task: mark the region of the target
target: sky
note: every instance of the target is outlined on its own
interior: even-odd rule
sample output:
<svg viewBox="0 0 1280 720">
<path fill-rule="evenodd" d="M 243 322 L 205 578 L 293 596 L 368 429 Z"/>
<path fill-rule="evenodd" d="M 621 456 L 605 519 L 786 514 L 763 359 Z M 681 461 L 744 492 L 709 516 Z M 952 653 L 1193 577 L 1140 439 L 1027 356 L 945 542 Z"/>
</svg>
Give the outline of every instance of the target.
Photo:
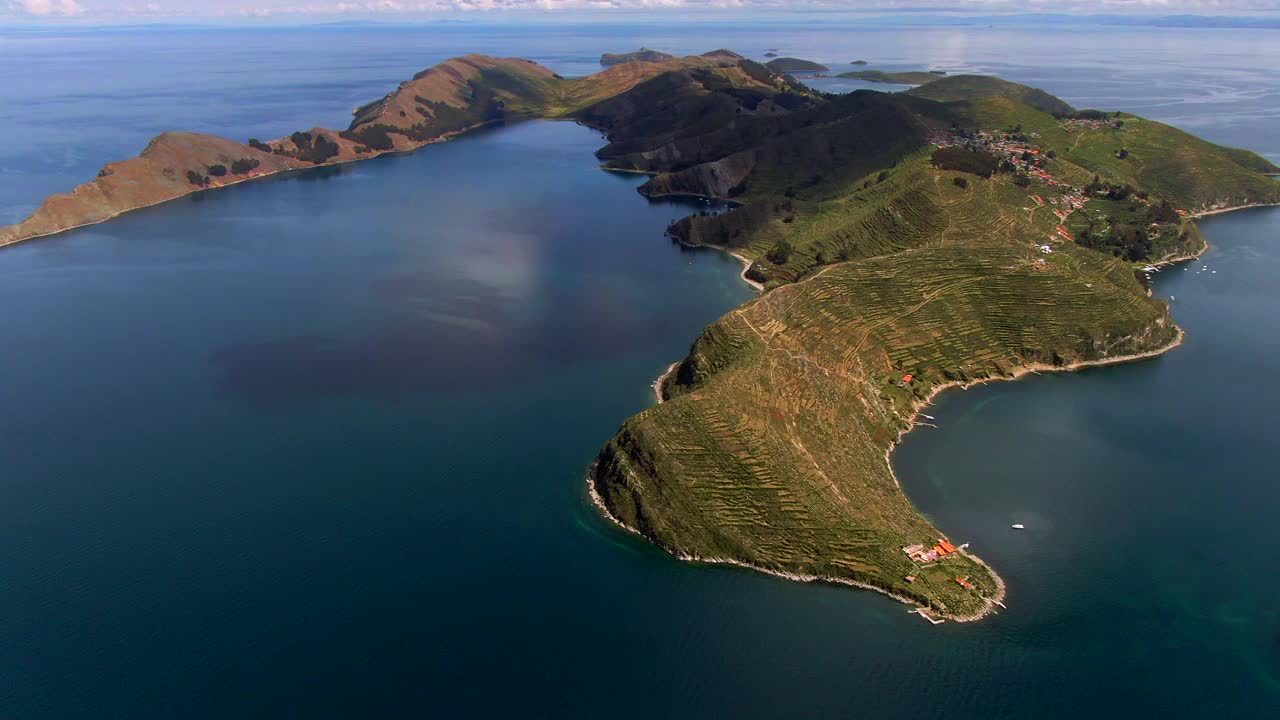
<svg viewBox="0 0 1280 720">
<path fill-rule="evenodd" d="M 979 14 L 1020 12 L 1231 15 L 1244 14 L 1271 15 L 1280 11 L 1280 0 L 0 0 L 0 22 L 85 23 L 121 23 L 166 20 L 274 20 L 278 22 L 345 19 L 394 21 L 465 17 L 475 19 L 534 16 L 591 19 L 693 15 L 738 19 L 750 15 L 786 12 L 853 12 L 904 13 L 935 12 Z"/>
</svg>

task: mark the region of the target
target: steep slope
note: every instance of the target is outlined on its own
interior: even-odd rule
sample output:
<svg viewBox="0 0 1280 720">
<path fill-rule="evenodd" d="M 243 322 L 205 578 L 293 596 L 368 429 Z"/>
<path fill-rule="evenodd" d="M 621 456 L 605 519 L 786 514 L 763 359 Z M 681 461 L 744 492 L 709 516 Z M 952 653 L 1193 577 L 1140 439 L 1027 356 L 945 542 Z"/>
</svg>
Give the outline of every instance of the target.
<svg viewBox="0 0 1280 720">
<path fill-rule="evenodd" d="M 743 204 L 730 212 L 686 217 L 669 230 L 680 241 L 729 247 L 755 261 L 748 274 L 772 290 L 708 327 L 660 388 L 666 402 L 627 421 L 601 453 L 590 474 L 594 497 L 614 519 L 682 558 L 747 565 L 789 577 L 869 586 L 955 619 L 974 619 L 991 610 L 1005 592 L 997 575 L 965 551 L 918 562 L 903 549 L 947 539 L 904 498 L 884 458 L 930 396 L 950 384 L 1014 377 L 1030 368 L 1066 368 L 1162 352 L 1181 337 L 1163 302 L 1150 297 L 1134 276 L 1130 244 L 1078 243 L 1064 225 L 1095 222 L 1125 242 L 1140 237 L 1148 259 L 1198 252 L 1203 243 L 1193 222 L 1179 214 L 1217 198 L 1227 202 L 1280 202 L 1280 185 L 1259 173 L 1268 163 L 1245 152 L 1213 146 L 1158 124 L 1126 116 L 1120 125 L 1075 119 L 1074 110 L 1046 93 L 997 80 L 961 78 L 937 94 L 940 100 L 913 94 L 860 93 L 818 99 L 785 115 L 741 118 L 714 134 L 717 158 L 689 165 L 678 141 L 643 154 L 657 175 L 644 188 L 649 194 L 694 193 L 733 199 Z"/>
<path fill-rule="evenodd" d="M 660 62 L 672 59 L 676 56 L 663 52 L 643 48 L 639 50 L 626 53 L 605 53 L 601 56 L 600 65 L 609 67 L 630 62 Z"/>
<path fill-rule="evenodd" d="M 355 110 L 352 124 L 344 131 L 316 128 L 266 142 L 253 139 L 247 145 L 226 139 L 189 133 L 167 133 L 156 138 L 139 157 L 105 166 L 97 178 L 67 194 L 51 197 L 24 222 L 0 229 L 0 246 L 110 219 L 117 215 L 196 192 L 285 171 L 370 158 L 385 153 L 412 150 L 486 124 L 529 117 L 568 118 L 657 76 L 677 72 L 694 73 L 720 88 L 771 86 L 772 73 L 747 72 L 738 65 L 747 62 L 723 50 L 706 55 L 655 62 L 629 62 L 584 78 L 566 79 L 531 61 L 474 55 L 451 59 L 413 77 L 388 94 Z M 645 114 L 641 108 L 632 108 L 632 114 Z"/>
</svg>

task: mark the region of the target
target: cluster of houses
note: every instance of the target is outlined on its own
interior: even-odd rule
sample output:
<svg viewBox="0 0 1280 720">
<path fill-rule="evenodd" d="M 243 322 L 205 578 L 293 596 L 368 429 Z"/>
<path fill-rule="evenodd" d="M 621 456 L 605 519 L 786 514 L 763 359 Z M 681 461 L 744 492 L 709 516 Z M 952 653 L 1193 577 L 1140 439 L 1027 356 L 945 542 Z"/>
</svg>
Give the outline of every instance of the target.
<svg viewBox="0 0 1280 720">
<path fill-rule="evenodd" d="M 1088 119 L 1078 118 L 1061 120 L 1060 125 L 1064 128 L 1070 130 L 1097 130 L 1121 127 L 1116 121 L 1112 120 L 1097 118 Z"/>
<path fill-rule="evenodd" d="M 1037 194 L 1030 195 L 1037 207 L 1051 206 L 1060 223 L 1064 222 L 1071 213 L 1084 208 L 1089 199 L 1083 190 L 1059 179 L 1044 169 L 1040 149 L 1011 138 L 1012 133 L 980 131 L 964 136 L 951 131 L 939 130 L 931 133 L 929 137 L 931 143 L 938 147 L 949 147 L 958 146 L 990 153 L 1003 161 L 1009 162 L 1020 171 L 1040 181 L 1045 187 L 1061 190 L 1061 194 L 1047 197 Z M 1073 236 L 1062 224 L 1058 224 L 1048 239 L 1055 241 L 1074 241 Z M 1092 123 L 1102 123 L 1094 120 L 1073 120 L 1067 122 Z"/>
<path fill-rule="evenodd" d="M 940 539 L 936 545 L 928 547 L 923 544 L 916 544 L 903 547 L 902 551 L 915 562 L 922 565 L 958 552 L 957 548 L 947 541 Z M 974 590 L 976 586 L 967 577 L 956 577 L 955 582 L 968 590 Z M 917 580 L 917 575 L 908 575 L 904 579 L 908 582 L 913 583 Z"/>
<path fill-rule="evenodd" d="M 902 548 L 903 552 L 914 561 L 922 564 L 927 563 L 957 552 L 958 549 L 945 540 L 940 540 L 937 544 L 932 547 L 928 547 L 922 544 L 916 544 L 907 546 Z"/>
</svg>

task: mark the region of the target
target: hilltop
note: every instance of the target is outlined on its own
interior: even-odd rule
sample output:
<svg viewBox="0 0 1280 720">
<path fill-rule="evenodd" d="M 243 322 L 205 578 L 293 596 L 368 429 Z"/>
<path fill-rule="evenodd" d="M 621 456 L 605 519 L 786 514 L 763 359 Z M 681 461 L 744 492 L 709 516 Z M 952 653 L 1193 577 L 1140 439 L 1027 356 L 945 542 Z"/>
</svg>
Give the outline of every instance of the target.
<svg viewBox="0 0 1280 720">
<path fill-rule="evenodd" d="M 245 180 L 413 149 L 486 124 L 532 118 L 571 119 L 602 131 L 608 141 L 597 153 L 606 168 L 648 173 L 640 191 L 649 196 L 694 195 L 733 200 L 731 212 L 703 212 L 673 223 L 668 234 L 680 242 L 724 248 L 749 261 L 748 275 L 767 292 L 708 326 L 659 387 L 664 402 L 626 421 L 601 451 L 590 472 L 591 495 L 610 518 L 681 558 L 745 565 L 788 577 L 872 587 L 943 617 L 972 620 L 990 611 L 1006 592 L 998 575 L 916 511 L 894 479 L 886 457 L 932 395 L 952 385 L 1013 378 L 1032 369 L 1065 369 L 1162 353 L 1182 337 L 1165 303 L 1148 295 L 1134 267 L 1195 255 L 1204 247 L 1193 215 L 1222 207 L 1280 202 L 1280 185 L 1264 174 L 1280 170 L 1252 152 L 1218 146 L 1163 124 L 1123 113 L 1079 110 L 1043 91 L 989 77 L 947 76 L 903 93 L 823 94 L 729 50 L 696 56 L 624 63 L 584 78 L 566 79 L 530 61 L 470 55 L 428 69 L 358 109 L 346 130 L 314 128 L 274 140 L 242 142 L 186 133 L 162 134 L 137 158 L 109 165 L 90 183 L 46 201 L 29 220 L 0 230 L 0 245 L 95 222 L 135 208 Z"/>
<path fill-rule="evenodd" d="M 601 56 L 600 64 L 607 67 L 632 62 L 661 62 L 675 59 L 673 55 L 663 52 L 642 48 L 639 50 L 626 53 L 605 53 Z"/>
<path fill-rule="evenodd" d="M 775 72 L 789 74 L 794 73 L 823 72 L 829 70 L 827 66 L 811 61 L 789 57 L 779 57 L 766 63 L 767 67 Z"/>
<path fill-rule="evenodd" d="M 908 91 L 911 95 L 941 102 L 973 101 L 1001 97 L 1008 98 L 1046 113 L 1060 115 L 1075 112 L 1069 104 L 1041 90 L 990 76 L 970 75 L 949 76 Z"/>
</svg>

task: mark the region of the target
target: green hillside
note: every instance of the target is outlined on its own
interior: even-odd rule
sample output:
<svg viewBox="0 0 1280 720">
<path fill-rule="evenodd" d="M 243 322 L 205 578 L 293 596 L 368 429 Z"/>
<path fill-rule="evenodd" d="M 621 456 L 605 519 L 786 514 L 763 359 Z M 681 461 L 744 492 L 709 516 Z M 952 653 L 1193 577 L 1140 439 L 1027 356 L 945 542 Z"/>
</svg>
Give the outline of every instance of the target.
<svg viewBox="0 0 1280 720">
<path fill-rule="evenodd" d="M 385 96 L 358 108 L 344 132 L 315 128 L 268 142 L 239 142 L 188 133 L 163 134 L 138 158 L 112 164 L 74 192 L 50 198 L 26 222 L 0 229 L 0 245 L 67 230 L 194 192 L 283 172 L 411 150 L 481 125 L 532 118 L 572 119 L 604 132 L 608 142 L 597 152 L 605 168 L 652 174 L 640 190 L 648 196 L 695 195 L 733 200 L 735 209 L 687 217 L 668 228 L 677 241 L 727 248 L 752 262 L 747 274 L 768 292 L 709 326 L 660 389 L 666 402 L 627 421 L 601 452 L 590 474 L 593 492 L 611 517 L 680 557 L 745 564 L 792 577 L 867 585 L 954 619 L 978 618 L 1004 595 L 998 576 L 947 536 L 916 511 L 891 474 L 885 456 L 931 394 L 949 384 L 1009 378 L 1031 367 L 1060 368 L 1162 351 L 1180 336 L 1164 303 L 1150 296 L 1134 274 L 1143 265 L 1196 255 L 1204 245 L 1193 216 L 1208 209 L 1280 202 L 1280 183 L 1264 174 L 1280 170 L 1254 153 L 1215 145 L 1168 126 L 1128 114 L 1076 109 L 1041 90 L 978 75 L 943 77 L 903 93 L 824 94 L 734 52 L 720 50 L 698 56 L 622 63 L 588 77 L 568 79 L 527 60 L 468 55 L 423 71 Z"/>
<path fill-rule="evenodd" d="M 1180 337 L 1164 303 L 1149 296 L 1133 272 L 1137 265 L 1200 252 L 1204 244 L 1190 214 L 1218 205 L 1280 201 L 1280 184 L 1262 174 L 1271 165 L 1252 153 L 1215 146 L 1164 125 L 1126 115 L 1079 112 L 1045 92 L 990 77 L 946 77 L 904 94 L 860 92 L 844 96 L 808 96 L 789 109 L 774 102 L 770 112 L 746 115 L 724 104 L 725 127 L 707 121 L 688 134 L 669 126 L 651 134 L 643 123 L 615 124 L 601 155 L 611 165 L 655 173 L 644 193 L 713 195 L 740 203 L 732 212 L 685 217 L 669 230 L 683 242 L 727 247 L 755 261 L 748 274 L 771 290 L 708 327 L 661 389 L 667 401 L 627 421 L 601 453 L 591 480 L 603 506 L 620 522 L 681 557 L 746 564 L 790 576 L 872 586 L 955 619 L 971 619 L 987 612 L 1002 593 L 998 576 L 963 551 L 921 565 L 901 549 L 947 538 L 916 511 L 897 485 L 884 458 L 927 397 L 950 383 L 1010 378 L 1029 367 L 1064 367 L 1161 351 Z"/>
<path fill-rule="evenodd" d="M 836 76 L 841 78 L 862 80 L 870 82 L 901 84 L 921 85 L 942 79 L 945 74 L 926 71 L 889 72 L 877 70 L 864 70 L 843 73 Z"/>
<path fill-rule="evenodd" d="M 772 70 L 781 73 L 790 73 L 823 72 L 829 70 L 827 66 L 812 61 L 790 57 L 778 57 L 765 64 Z"/>
<path fill-rule="evenodd" d="M 969 101 L 1001 97 L 1005 97 L 1050 114 L 1067 114 L 1074 110 L 1069 104 L 1041 90 L 989 76 L 967 75 L 949 76 L 908 91 L 912 95 L 942 102 Z"/>
</svg>

